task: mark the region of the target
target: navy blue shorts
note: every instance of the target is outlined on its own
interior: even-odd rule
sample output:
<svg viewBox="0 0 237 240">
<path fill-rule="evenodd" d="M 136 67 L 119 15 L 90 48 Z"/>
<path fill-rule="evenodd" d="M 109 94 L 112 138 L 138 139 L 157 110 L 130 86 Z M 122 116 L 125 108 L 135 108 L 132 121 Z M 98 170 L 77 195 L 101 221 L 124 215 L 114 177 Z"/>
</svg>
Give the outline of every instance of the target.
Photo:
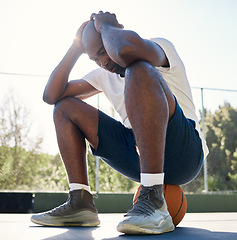
<svg viewBox="0 0 237 240">
<path fill-rule="evenodd" d="M 176 101 L 176 109 L 174 114 L 168 124 L 166 140 L 164 167 L 165 178 L 163 182 L 170 184 L 180 185 L 188 183 L 196 177 L 200 170 L 203 162 L 203 153 L 201 140 L 197 131 L 195 128 L 195 122 L 185 117 L 182 110 Z M 132 129 L 127 128 L 120 122 L 99 111 L 99 118 L 98 135 L 99 141 L 97 149 L 95 150 L 91 148 L 94 155 L 101 157 L 101 159 L 113 168 L 130 179 L 134 181 L 140 182 L 140 167 L 139 156 L 136 150 L 136 141 Z"/>
</svg>

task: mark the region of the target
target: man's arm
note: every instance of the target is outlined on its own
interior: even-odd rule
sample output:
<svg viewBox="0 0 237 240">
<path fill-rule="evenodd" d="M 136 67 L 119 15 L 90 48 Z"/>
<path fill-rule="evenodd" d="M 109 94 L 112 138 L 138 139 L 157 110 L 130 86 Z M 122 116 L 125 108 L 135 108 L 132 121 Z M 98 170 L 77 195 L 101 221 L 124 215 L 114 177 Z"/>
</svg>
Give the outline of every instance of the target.
<svg viewBox="0 0 237 240">
<path fill-rule="evenodd" d="M 67 85 L 65 90 L 63 94 L 57 101 L 58 101 L 65 97 L 75 97 L 81 100 L 83 100 L 92 96 L 101 92 L 95 88 L 90 84 L 86 81 L 82 79 L 79 80 L 71 80 Z"/>
<path fill-rule="evenodd" d="M 76 37 L 68 51 L 62 60 L 54 70 L 50 76 L 50 77 L 44 91 L 43 98 L 44 101 L 49 104 L 54 104 L 61 99 L 66 96 L 75 96 L 81 99 L 84 99 L 93 95 L 100 92 L 84 80 L 77 80 L 68 82 L 68 78 L 71 71 L 75 64 L 78 59 L 84 52 L 81 41 L 81 35 L 84 28 L 87 23 L 88 22 L 84 22 L 81 26 L 78 31 Z"/>
<path fill-rule="evenodd" d="M 92 14 L 96 30 L 101 33 L 102 40 L 105 48 L 108 54 L 114 62 L 125 68 L 134 62 L 139 60 L 143 60 L 148 62 L 155 66 L 159 66 L 168 67 L 169 63 L 163 50 L 159 45 L 149 40 L 143 39 L 136 33 L 133 31 L 127 30 L 123 30 L 121 26 L 118 22 L 114 14 L 100 12 L 99 14 Z"/>
</svg>

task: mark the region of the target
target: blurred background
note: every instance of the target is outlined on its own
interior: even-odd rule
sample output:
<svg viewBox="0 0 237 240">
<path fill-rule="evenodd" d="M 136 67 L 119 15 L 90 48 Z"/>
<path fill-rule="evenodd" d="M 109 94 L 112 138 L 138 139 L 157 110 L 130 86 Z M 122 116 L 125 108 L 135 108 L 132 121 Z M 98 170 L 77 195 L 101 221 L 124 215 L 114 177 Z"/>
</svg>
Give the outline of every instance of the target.
<svg viewBox="0 0 237 240">
<path fill-rule="evenodd" d="M 193 182 L 183 186 L 184 191 L 189 193 L 235 191 L 237 187 L 237 87 L 236 59 L 237 51 L 236 45 L 237 39 L 237 2 L 233 0 L 168 0 L 164 1 L 158 0 L 136 1 L 122 0 L 115 2 L 105 0 L 97 1 L 55 0 L 0 0 L 0 113 L 0 190 L 68 191 L 68 183 L 64 168 L 59 155 L 52 117 L 53 107 L 46 104 L 42 101 L 42 94 L 50 74 L 69 48 L 81 23 L 89 19 L 91 13 L 101 10 L 116 13 L 118 20 L 128 29 L 135 30 L 142 38 L 159 37 L 166 38 L 172 42 L 183 61 L 185 65 L 201 127 L 206 138 L 210 153 L 207 157 L 205 167 Z M 88 170 L 92 191 L 133 192 L 137 185 L 114 171 L 100 160 L 94 158 L 88 150 Z M 79 59 L 71 74 L 70 79 L 78 79 L 83 77 L 87 72 L 97 67 L 86 55 Z M 117 113 L 113 110 L 103 94 L 87 99 L 87 102 L 119 120 Z"/>
</svg>

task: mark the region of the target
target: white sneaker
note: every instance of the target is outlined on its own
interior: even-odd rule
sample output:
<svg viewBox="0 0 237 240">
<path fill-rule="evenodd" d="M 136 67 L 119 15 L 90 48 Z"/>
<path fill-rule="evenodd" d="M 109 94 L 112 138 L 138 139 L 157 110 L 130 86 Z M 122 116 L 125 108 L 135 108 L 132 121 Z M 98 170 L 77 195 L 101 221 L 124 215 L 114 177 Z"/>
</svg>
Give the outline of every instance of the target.
<svg viewBox="0 0 237 240">
<path fill-rule="evenodd" d="M 175 228 L 173 224 L 172 219 L 167 209 L 167 205 L 163 196 L 162 189 L 161 185 L 155 185 L 157 186 L 147 187 L 142 186 L 139 197 L 138 197 L 137 201 L 132 209 L 125 215 L 123 220 L 119 224 L 117 227 L 117 231 L 127 234 L 137 234 L 141 235 L 148 234 L 161 234 L 167 232 L 173 231 Z"/>
</svg>

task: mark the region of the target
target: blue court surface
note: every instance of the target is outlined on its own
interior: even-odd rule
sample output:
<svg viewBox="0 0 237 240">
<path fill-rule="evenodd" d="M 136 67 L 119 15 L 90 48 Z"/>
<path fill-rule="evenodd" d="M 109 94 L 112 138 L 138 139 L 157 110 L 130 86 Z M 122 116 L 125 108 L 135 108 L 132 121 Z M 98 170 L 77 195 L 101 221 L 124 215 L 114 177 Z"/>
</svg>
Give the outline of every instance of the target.
<svg viewBox="0 0 237 240">
<path fill-rule="evenodd" d="M 208 239 L 233 240 L 237 240 L 237 212 L 235 213 L 187 213 L 182 221 L 173 232 L 160 235 L 144 236 L 125 235 L 117 232 L 116 227 L 118 223 L 122 218 L 123 214 L 99 214 L 99 216 L 101 223 L 99 227 L 49 227 L 45 227 L 33 224 L 30 220 L 30 214 L 0 214 L 0 239 L 3 240 L 29 240 L 27 239 L 36 240 L 40 239 L 55 240 L 68 240 L 66 239 L 75 240 L 73 239 L 81 240 L 94 239 L 98 240 L 103 239 L 118 239 L 122 240 L 133 239 L 164 239 L 187 240 L 204 240 Z"/>
</svg>

